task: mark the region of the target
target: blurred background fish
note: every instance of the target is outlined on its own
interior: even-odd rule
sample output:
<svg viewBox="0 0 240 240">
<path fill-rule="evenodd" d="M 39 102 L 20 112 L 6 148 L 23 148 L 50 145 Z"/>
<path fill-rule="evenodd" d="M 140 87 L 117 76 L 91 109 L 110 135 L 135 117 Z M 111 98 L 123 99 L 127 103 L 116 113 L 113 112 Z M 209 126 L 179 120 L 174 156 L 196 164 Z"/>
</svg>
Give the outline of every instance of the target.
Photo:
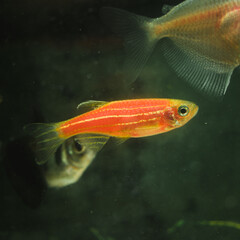
<svg viewBox="0 0 240 240">
<path fill-rule="evenodd" d="M 110 137 L 115 137 L 123 141 L 129 138 L 136 138 L 149 136 L 167 132 L 180 127 L 184 125 L 196 115 L 198 111 L 198 106 L 191 102 L 183 100 L 169 99 L 159 99 L 135 99 L 109 102 L 99 101 L 89 101 L 79 104 L 78 108 L 83 109 L 90 109 L 92 110 L 68 120 L 57 123 L 43 124 L 45 123 L 34 123 L 25 126 L 25 130 L 35 138 L 34 146 L 36 149 L 36 162 L 40 164 L 47 162 L 55 153 L 57 149 L 64 141 L 73 136 L 78 135 L 78 140 L 82 141 L 90 149 L 92 149 L 96 152 L 100 151 L 102 147 L 106 144 Z"/>
<path fill-rule="evenodd" d="M 93 160 L 95 158 L 98 151 L 87 147 L 84 141 L 78 135 L 68 139 L 60 146 L 59 150 L 56 155 L 45 164 L 43 169 L 44 175 L 46 182 L 49 187 L 58 187 L 56 188 L 64 187 L 77 182 L 82 175 Z"/>
<path fill-rule="evenodd" d="M 4 164 L 9 180 L 17 193 L 26 205 L 33 208 L 37 207 L 41 204 L 45 197 L 46 192 L 48 188 L 61 188 L 76 183 L 96 156 L 98 152 L 88 148 L 80 138 L 79 140 L 77 135 L 68 139 L 59 147 L 55 155 L 44 165 L 40 166 L 35 164 L 34 159 L 34 149 L 32 149 L 32 144 L 30 144 L 32 140 L 28 135 L 11 141 L 4 147 L 5 153 Z"/>
<path fill-rule="evenodd" d="M 131 76 L 133 80 L 137 78 L 150 55 L 154 47 L 159 40 L 164 38 L 162 45 L 162 50 L 169 63 L 177 73 L 180 76 L 190 83 L 193 87 L 206 94 L 220 97 L 224 95 L 228 87 L 233 70 L 240 64 L 240 50 L 239 46 L 240 40 L 240 0 L 187 0 L 171 9 L 168 7 L 169 12 L 165 15 L 159 18 L 154 19 L 138 16 L 122 10 L 114 8 L 103 7 L 100 13 L 104 21 L 112 30 L 125 38 L 125 44 L 129 60 L 128 65 L 131 69 Z M 167 11 L 165 6 L 164 11 Z"/>
</svg>

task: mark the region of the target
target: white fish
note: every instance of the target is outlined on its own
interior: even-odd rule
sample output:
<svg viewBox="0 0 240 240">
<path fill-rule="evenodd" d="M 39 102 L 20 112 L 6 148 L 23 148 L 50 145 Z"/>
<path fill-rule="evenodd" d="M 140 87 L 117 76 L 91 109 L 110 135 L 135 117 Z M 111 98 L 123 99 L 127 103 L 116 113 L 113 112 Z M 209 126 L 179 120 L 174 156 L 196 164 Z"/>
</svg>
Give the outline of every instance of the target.
<svg viewBox="0 0 240 240">
<path fill-rule="evenodd" d="M 187 0 L 172 8 L 163 16 L 155 19 L 139 16 L 119 9 L 106 7 L 101 9 L 100 14 L 106 24 L 110 26 L 113 31 L 124 37 L 126 49 L 129 55 L 129 65 L 131 69 L 133 80 L 137 78 L 156 44 L 161 39 L 162 50 L 170 65 L 172 66 L 179 76 L 188 81 L 192 86 L 206 94 L 220 97 L 224 95 L 228 87 L 233 70 L 240 64 L 240 0 Z"/>
</svg>

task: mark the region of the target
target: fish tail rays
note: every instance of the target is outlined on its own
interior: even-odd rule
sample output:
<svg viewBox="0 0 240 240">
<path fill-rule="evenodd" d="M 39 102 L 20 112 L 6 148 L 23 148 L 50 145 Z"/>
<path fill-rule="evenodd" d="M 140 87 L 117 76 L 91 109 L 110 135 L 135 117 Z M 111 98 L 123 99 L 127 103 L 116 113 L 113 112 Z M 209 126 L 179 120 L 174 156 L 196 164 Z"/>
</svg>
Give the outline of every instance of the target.
<svg viewBox="0 0 240 240">
<path fill-rule="evenodd" d="M 126 68 L 127 76 L 127 80 L 129 84 L 135 81 L 141 72 L 142 69 L 152 52 L 156 44 L 159 39 L 153 34 L 151 26 L 153 23 L 154 19 L 144 17 L 134 14 L 128 12 L 123 10 L 110 7 L 105 7 L 100 10 L 100 16 L 105 24 L 114 32 L 124 39 L 125 50 L 127 55 Z"/>
<path fill-rule="evenodd" d="M 35 158 L 36 163 L 40 165 L 45 163 L 53 157 L 59 146 L 63 143 L 65 139 L 59 137 L 58 131 L 57 130 L 58 124 L 53 123 L 48 124 L 40 123 L 32 123 L 34 124 L 29 124 L 24 127 L 24 130 L 28 135 L 33 137 L 33 141 L 32 148 L 36 155 Z"/>
<path fill-rule="evenodd" d="M 33 137 L 32 148 L 35 154 L 35 160 L 37 164 L 41 165 L 53 159 L 57 150 L 60 146 L 68 138 L 60 137 L 58 130 L 60 123 L 52 123 L 48 124 L 42 123 L 34 123 L 25 126 L 24 129 L 28 135 Z M 96 134 L 80 134 L 75 137 L 84 146 L 89 150 L 93 150 L 96 153 L 100 151 L 105 144 L 106 144 L 110 137 L 102 135 Z"/>
<path fill-rule="evenodd" d="M 161 17 L 153 19 L 140 16 L 119 9 L 106 7 L 100 10 L 100 15 L 104 22 L 116 33 L 124 38 L 125 49 L 127 53 L 126 70 L 126 78 L 128 82 L 135 81 L 147 61 L 157 42 L 161 39 L 162 51 L 166 58 L 170 66 L 174 69 L 178 76 L 186 81 L 194 88 L 204 95 L 212 97 L 214 99 L 221 101 L 226 92 L 230 82 L 231 76 L 234 70 L 239 64 L 239 35 L 240 27 L 234 31 L 232 30 L 237 23 L 238 16 L 240 16 L 239 10 L 235 9 L 231 1 L 222 1 L 226 4 L 204 0 L 202 1 L 186 1 L 174 7 L 169 7 L 163 12 L 167 13 Z M 215 23 L 220 21 L 221 23 L 217 28 Z M 236 6 L 240 6 L 238 2 Z"/>
</svg>

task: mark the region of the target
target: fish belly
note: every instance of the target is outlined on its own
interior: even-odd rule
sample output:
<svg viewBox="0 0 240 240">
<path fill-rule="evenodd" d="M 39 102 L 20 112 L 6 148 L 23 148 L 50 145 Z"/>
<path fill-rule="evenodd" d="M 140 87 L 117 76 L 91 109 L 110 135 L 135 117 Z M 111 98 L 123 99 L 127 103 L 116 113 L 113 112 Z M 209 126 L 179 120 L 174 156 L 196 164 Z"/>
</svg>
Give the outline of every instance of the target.
<svg viewBox="0 0 240 240">
<path fill-rule="evenodd" d="M 233 66 L 239 65 L 239 59 L 240 51 L 239 47 L 240 35 L 240 3 L 233 4 L 229 0 L 228 3 L 222 4 L 216 4 L 216 6 L 211 6 L 210 8 L 194 9 L 185 15 L 178 15 L 170 14 L 164 26 L 164 35 L 178 42 L 179 45 L 194 54 L 205 57 L 210 60 Z M 189 6 L 189 8 L 193 8 L 193 6 Z"/>
</svg>

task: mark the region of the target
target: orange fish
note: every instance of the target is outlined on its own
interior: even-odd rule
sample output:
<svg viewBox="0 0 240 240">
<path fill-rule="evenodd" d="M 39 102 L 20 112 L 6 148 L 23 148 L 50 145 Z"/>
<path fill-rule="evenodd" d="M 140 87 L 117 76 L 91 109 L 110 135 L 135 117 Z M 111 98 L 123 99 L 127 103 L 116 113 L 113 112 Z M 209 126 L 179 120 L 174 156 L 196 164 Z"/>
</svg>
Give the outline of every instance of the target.
<svg viewBox="0 0 240 240">
<path fill-rule="evenodd" d="M 192 86 L 206 94 L 220 97 L 224 95 L 228 87 L 233 70 L 240 65 L 240 0 L 187 0 L 174 7 L 164 16 L 154 19 L 139 16 L 119 9 L 111 8 L 105 8 L 101 9 L 100 13 L 104 21 L 117 33 L 125 37 L 125 44 L 129 57 L 131 69 L 134 79 L 138 76 L 157 42 L 162 38 L 162 50 L 170 65 L 174 68 L 178 75 L 189 82 Z"/>
<path fill-rule="evenodd" d="M 91 110 L 71 119 L 59 123 L 41 124 L 39 123 L 27 125 L 25 128 L 35 137 L 36 161 L 40 164 L 46 162 L 56 151 L 59 146 L 67 139 L 78 134 L 78 138 L 82 140 L 89 149 L 100 150 L 110 137 L 115 137 L 123 141 L 129 138 L 135 138 L 148 136 L 166 132 L 182 126 L 195 116 L 198 110 L 198 106 L 191 102 L 182 100 L 166 99 L 137 99 L 135 100 L 127 100 L 108 102 L 110 103 L 99 101 L 90 101 L 82 103 L 77 108 L 86 109 L 87 108 Z"/>
</svg>

